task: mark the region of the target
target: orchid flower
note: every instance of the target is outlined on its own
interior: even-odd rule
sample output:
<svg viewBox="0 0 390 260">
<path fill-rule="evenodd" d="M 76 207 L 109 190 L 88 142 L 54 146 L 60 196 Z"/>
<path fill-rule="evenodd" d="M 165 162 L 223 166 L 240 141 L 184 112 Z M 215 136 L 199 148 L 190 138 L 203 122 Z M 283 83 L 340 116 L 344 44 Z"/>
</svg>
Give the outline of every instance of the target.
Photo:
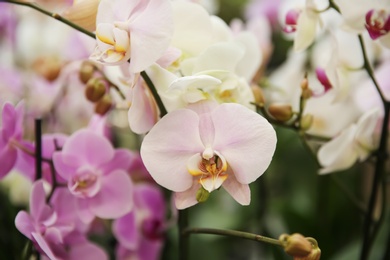
<svg viewBox="0 0 390 260">
<path fill-rule="evenodd" d="M 33 186 L 30 199 L 30 213 L 23 211 L 19 212 L 15 220 L 15 224 L 18 230 L 32 241 L 40 253 L 46 255 L 51 259 L 59 259 L 55 254 L 56 247 L 63 245 L 63 238 L 74 229 L 73 223 L 58 224 L 57 222 L 60 217 L 54 210 L 53 208 L 46 204 L 46 197 L 43 185 L 43 181 L 37 181 Z"/>
<path fill-rule="evenodd" d="M 210 101 L 203 101 L 191 105 L 186 108 L 173 111 L 161 119 L 144 138 L 141 148 L 141 156 L 147 169 L 158 184 L 175 192 L 175 201 L 177 209 L 184 209 L 197 203 L 210 193 L 222 186 L 236 201 L 243 205 L 248 205 L 250 201 L 250 193 L 249 184 L 261 176 L 270 164 L 276 145 L 276 135 L 274 129 L 263 117 L 239 104 L 227 103 L 219 105 Z"/>
<path fill-rule="evenodd" d="M 336 2 L 344 19 L 344 23 L 343 27 L 348 30 L 360 33 L 366 29 L 370 36 L 372 40 L 377 40 L 385 47 L 390 49 L 390 5 L 387 1 L 383 1 L 375 0 L 374 1 L 362 0 L 354 1 L 354 2 L 343 0 L 338 0 L 334 2 Z"/>
<path fill-rule="evenodd" d="M 363 161 L 376 149 L 377 143 L 374 137 L 374 132 L 376 128 L 379 116 L 379 109 L 374 108 L 361 116 L 357 123 L 343 130 L 340 134 L 320 148 L 317 155 L 320 163 L 324 168 L 320 170 L 319 174 L 326 174 L 332 172 L 348 169 L 350 167 L 358 160 Z"/>
<path fill-rule="evenodd" d="M 128 1 L 130 0 L 102 0 L 99 4 L 96 21 L 96 32 L 97 46 L 91 58 L 100 62 L 113 65 L 127 62 L 130 57 L 131 60 L 129 69 L 131 73 L 136 73 L 146 69 L 150 65 L 162 56 L 169 46 L 173 32 L 173 18 L 171 5 L 170 1 L 166 0 Z"/>
<path fill-rule="evenodd" d="M 163 243 L 162 233 L 164 228 L 165 206 L 163 195 L 159 188 L 150 184 L 141 184 L 134 185 L 134 210 L 126 215 L 114 221 L 113 226 L 113 232 L 119 243 L 117 254 L 118 259 L 127 259 L 131 256 L 137 256 L 137 259 L 158 259 Z"/>
<path fill-rule="evenodd" d="M 53 155 L 53 161 L 58 174 L 68 182 L 68 187 L 71 193 L 77 198 L 78 212 L 79 216 L 84 222 L 88 223 L 93 220 L 94 216 L 102 218 L 117 218 L 127 213 L 131 210 L 133 204 L 132 199 L 132 182 L 126 171 L 130 164 L 131 156 L 127 150 L 123 149 L 114 150 L 110 142 L 104 137 L 89 130 L 81 129 L 68 138 L 63 147 L 62 151 L 55 152 Z"/>
<path fill-rule="evenodd" d="M 294 42 L 294 51 L 303 51 L 312 44 L 315 38 L 317 30 L 317 26 L 322 24 L 321 23 L 320 15 L 315 4 L 313 0 L 306 0 L 303 8 L 293 8 L 288 11 L 285 16 L 285 26 L 284 31 L 287 33 L 295 33 Z"/>
<path fill-rule="evenodd" d="M 14 167 L 17 160 L 17 150 L 13 143 L 14 142 L 20 142 L 23 137 L 23 126 L 24 106 L 24 102 L 20 102 L 16 107 L 9 103 L 4 103 L 2 110 L 2 124 L 0 130 L 0 179 L 2 178 Z"/>
</svg>

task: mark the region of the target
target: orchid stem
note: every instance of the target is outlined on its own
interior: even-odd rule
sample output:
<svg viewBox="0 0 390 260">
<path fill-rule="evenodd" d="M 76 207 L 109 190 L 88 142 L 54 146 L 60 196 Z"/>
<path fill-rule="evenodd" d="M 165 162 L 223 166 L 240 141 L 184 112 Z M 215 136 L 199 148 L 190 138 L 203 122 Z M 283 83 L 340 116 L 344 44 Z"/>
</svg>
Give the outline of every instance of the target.
<svg viewBox="0 0 390 260">
<path fill-rule="evenodd" d="M 208 228 L 188 228 L 184 230 L 184 234 L 210 234 L 223 236 L 234 237 L 251 240 L 257 241 L 269 244 L 278 246 L 283 247 L 282 242 L 276 239 L 271 238 L 263 236 L 256 234 L 245 232 L 233 230 L 227 230 Z"/>
<path fill-rule="evenodd" d="M 153 96 L 160 111 L 160 116 L 161 118 L 167 114 L 167 111 L 156 89 L 154 84 L 145 71 L 143 71 L 140 73 L 143 79 L 146 83 Z"/>
<path fill-rule="evenodd" d="M 35 168 L 36 172 L 35 179 L 38 180 L 42 178 L 42 132 L 42 119 L 35 119 Z"/>
<path fill-rule="evenodd" d="M 182 260 L 186 260 L 188 259 L 189 251 L 189 235 L 186 231 L 188 228 L 189 223 L 188 218 L 188 209 L 184 209 L 179 211 L 179 220 L 178 218 L 179 226 L 179 259 Z"/>
<path fill-rule="evenodd" d="M 381 222 L 378 222 L 372 231 L 373 225 L 373 215 L 375 206 L 377 203 L 378 191 L 380 184 L 381 180 L 383 180 L 383 176 L 385 165 L 387 158 L 387 145 L 388 131 L 390 107 L 390 102 L 387 101 L 379 86 L 379 85 L 374 75 L 374 73 L 367 56 L 363 39 L 361 34 L 358 37 L 360 44 L 363 56 L 364 62 L 364 67 L 375 86 L 376 89 L 381 98 L 383 104 L 384 110 L 384 120 L 383 118 L 381 133 L 379 147 L 376 154 L 376 160 L 375 169 L 369 201 L 367 213 L 364 220 L 363 233 L 363 243 L 360 258 L 362 260 L 368 259 L 371 247 L 375 239 L 378 230 L 380 226 Z M 383 213 L 386 208 L 382 208 Z"/>
<path fill-rule="evenodd" d="M 38 11 L 59 21 L 89 36 L 93 38 L 95 38 L 95 34 L 68 20 L 64 18 L 60 15 L 57 13 L 53 13 L 42 8 L 38 5 L 34 3 L 30 2 L 23 2 L 11 0 L 0 0 L 0 2 L 5 2 L 29 7 Z"/>
<path fill-rule="evenodd" d="M 379 85 L 374 75 L 374 73 L 369 61 L 367 55 L 363 38 L 361 34 L 359 34 L 358 37 L 362 52 L 364 61 L 364 65 L 363 66 L 364 68 L 367 72 L 370 78 L 374 84 L 377 91 L 380 96 L 382 103 L 386 103 L 387 102 L 385 97 L 379 86 Z"/>
</svg>

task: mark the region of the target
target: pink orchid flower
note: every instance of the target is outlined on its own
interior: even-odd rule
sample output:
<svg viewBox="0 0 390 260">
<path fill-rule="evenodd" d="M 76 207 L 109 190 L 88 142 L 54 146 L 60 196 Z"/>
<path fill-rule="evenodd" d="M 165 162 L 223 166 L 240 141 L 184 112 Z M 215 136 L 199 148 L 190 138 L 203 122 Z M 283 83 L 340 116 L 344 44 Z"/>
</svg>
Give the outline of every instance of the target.
<svg viewBox="0 0 390 260">
<path fill-rule="evenodd" d="M 109 141 L 104 137 L 89 130 L 82 129 L 70 136 L 65 143 L 61 152 L 54 152 L 53 157 L 54 164 L 59 175 L 67 181 L 70 192 L 77 198 L 78 212 L 81 219 L 87 223 L 91 222 L 95 216 L 102 218 L 117 218 L 122 216 L 130 211 L 133 205 L 132 196 L 132 182 L 126 171 L 129 167 L 131 156 L 130 152 L 124 149 L 114 149 Z"/>
<path fill-rule="evenodd" d="M 16 147 L 12 144 L 15 142 L 21 142 L 23 135 L 23 125 L 24 107 L 24 103 L 20 102 L 16 107 L 9 103 L 5 103 L 2 109 L 2 124 L 0 130 L 0 180 L 14 167 L 17 160 L 18 154 Z"/>
<path fill-rule="evenodd" d="M 96 31 L 97 47 L 91 58 L 107 64 L 116 64 L 125 63 L 130 57 L 130 73 L 136 73 L 144 70 L 163 55 L 168 48 L 173 34 L 173 16 L 170 1 L 166 0 L 152 0 L 140 1 L 118 0 L 102 0 L 99 4 L 96 21 L 97 27 Z"/>
<path fill-rule="evenodd" d="M 61 216 L 51 207 L 46 202 L 46 196 L 42 181 L 37 181 L 33 186 L 30 199 L 30 213 L 23 211 L 19 212 L 15 220 L 15 224 L 18 230 L 29 239 L 33 241 L 35 247 L 41 254 L 45 255 L 51 259 L 58 259 L 54 252 L 56 251 L 56 247 L 62 247 L 63 243 L 63 238 L 74 229 L 73 223 L 61 223 Z"/>
<path fill-rule="evenodd" d="M 163 243 L 162 233 L 164 228 L 165 206 L 163 195 L 159 188 L 154 185 L 148 184 L 139 184 L 134 187 L 134 210 L 130 213 L 116 220 L 113 224 L 113 232 L 119 243 L 117 250 L 117 259 L 128 259 L 135 256 L 138 259 L 158 259 Z"/>
<path fill-rule="evenodd" d="M 200 197 L 222 187 L 238 202 L 243 205 L 250 205 L 250 190 L 248 184 L 254 181 L 263 174 L 271 162 L 276 146 L 276 135 L 272 126 L 260 115 L 239 104 L 229 103 L 218 105 L 213 102 L 205 101 L 193 104 L 184 109 L 175 110 L 164 117 L 157 123 L 145 137 L 141 147 L 141 156 L 147 169 L 158 184 L 175 192 L 175 201 L 177 209 L 184 209 L 202 201 Z"/>
</svg>

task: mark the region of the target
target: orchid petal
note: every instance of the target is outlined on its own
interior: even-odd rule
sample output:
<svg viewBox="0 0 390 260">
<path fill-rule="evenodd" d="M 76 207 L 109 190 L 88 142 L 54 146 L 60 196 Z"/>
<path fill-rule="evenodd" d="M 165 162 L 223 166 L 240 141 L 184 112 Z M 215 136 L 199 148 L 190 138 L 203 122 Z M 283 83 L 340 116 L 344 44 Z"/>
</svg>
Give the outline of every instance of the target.
<svg viewBox="0 0 390 260">
<path fill-rule="evenodd" d="M 324 168 L 320 170 L 320 174 L 324 174 L 329 173 L 333 171 L 337 171 L 346 169 L 352 166 L 356 162 L 358 155 L 354 147 L 354 137 L 357 130 L 355 124 L 346 129 L 338 136 L 322 146 L 319 150 L 317 156 L 320 163 Z"/>
<path fill-rule="evenodd" d="M 312 44 L 315 38 L 316 34 L 316 29 L 319 19 L 319 18 L 318 14 L 314 14 L 314 12 L 309 12 L 311 11 L 303 10 L 299 16 L 297 23 L 297 27 L 296 34 L 294 42 L 294 50 L 297 51 L 302 51 Z"/>
<path fill-rule="evenodd" d="M 378 120 L 380 113 L 379 109 L 376 107 L 369 111 L 364 114 L 359 120 L 357 124 L 357 128 L 356 132 L 355 139 L 358 143 L 360 145 L 365 149 L 367 150 L 366 152 L 366 156 L 368 156 L 369 152 L 375 149 L 375 144 L 373 138 L 373 133 L 377 126 Z"/>
<path fill-rule="evenodd" d="M 130 178 L 125 171 L 118 170 L 102 177 L 102 186 L 100 192 L 93 198 L 89 199 L 89 203 L 90 209 L 96 216 L 103 218 L 117 218 L 123 216 L 131 210 L 133 206 L 133 184 Z"/>
<path fill-rule="evenodd" d="M 90 209 L 89 202 L 91 201 L 87 199 L 78 199 L 77 202 L 77 214 L 82 222 L 86 224 L 90 224 L 93 220 L 95 217 L 95 216 Z"/>
<path fill-rule="evenodd" d="M 182 192 L 175 192 L 174 196 L 176 208 L 180 210 L 190 207 L 198 203 L 197 199 L 196 198 L 197 191 L 201 188 L 201 185 L 196 180 L 192 182 L 192 186 L 188 189 Z"/>
<path fill-rule="evenodd" d="M 236 41 L 241 44 L 245 47 L 245 53 L 241 60 L 238 63 L 235 71 L 237 75 L 244 77 L 248 81 L 246 82 L 251 82 L 255 74 L 258 70 L 260 65 L 262 62 L 262 54 L 259 49 L 258 42 L 254 34 L 249 32 L 243 32 L 238 35 L 235 40 Z"/>
<path fill-rule="evenodd" d="M 115 44 L 114 31 L 114 26 L 113 24 L 105 23 L 101 23 L 97 25 L 96 35 L 97 39 L 106 44 L 113 45 Z"/>
<path fill-rule="evenodd" d="M 49 259 L 54 260 L 60 260 L 59 258 L 55 256 L 46 240 L 45 239 L 41 234 L 34 232 L 32 234 L 33 239 L 35 240 L 42 251 L 46 254 Z"/>
<path fill-rule="evenodd" d="M 138 207 L 146 209 L 150 212 L 150 216 L 154 218 L 163 219 L 165 215 L 165 209 L 166 205 L 165 204 L 163 195 L 160 188 L 155 185 L 141 183 L 135 186 L 134 197 L 135 203 Z"/>
<path fill-rule="evenodd" d="M 148 95 L 146 91 L 143 86 L 141 81 L 138 81 L 135 85 L 132 90 L 132 103 L 129 109 L 128 114 L 128 119 L 131 130 L 135 133 L 139 134 L 143 134 L 150 130 L 157 121 L 157 115 L 156 106 L 154 102 Z"/>
<path fill-rule="evenodd" d="M 17 150 L 9 145 L 4 146 L 6 147 L 0 147 L 0 163 L 1 167 L 0 168 L 0 179 L 2 179 L 6 175 L 14 168 L 15 164 L 17 161 Z"/>
<path fill-rule="evenodd" d="M 142 71 L 159 59 L 169 47 L 173 33 L 173 20 L 171 3 L 167 1 L 150 0 L 148 5 L 136 19 L 130 22 L 129 29 L 131 37 L 131 53 L 130 72 L 135 73 Z"/>
<path fill-rule="evenodd" d="M 105 174 L 107 174 L 115 170 L 125 170 L 125 171 L 129 168 L 131 163 L 133 159 L 133 155 L 129 150 L 125 149 L 116 149 L 115 152 L 113 159 L 111 160 L 106 164 L 100 166 L 99 169 Z"/>
<path fill-rule="evenodd" d="M 68 259 L 74 259 L 93 260 L 105 260 L 109 259 L 107 254 L 103 249 L 96 245 L 88 241 L 87 242 L 80 244 L 72 245 L 68 254 Z"/>
<path fill-rule="evenodd" d="M 66 155 L 77 155 L 80 161 L 95 166 L 99 166 L 105 164 L 113 158 L 115 153 L 113 148 L 110 142 L 106 138 L 99 135 L 89 130 L 80 130 L 71 136 L 70 136 L 64 145 L 62 153 Z"/>
<path fill-rule="evenodd" d="M 214 124 L 215 132 L 215 136 L 213 148 L 221 153 L 225 158 L 229 165 L 232 169 L 239 183 L 246 184 L 251 183 L 264 173 L 271 162 L 276 146 L 276 135 L 275 131 L 265 118 L 241 105 L 231 103 L 219 105 L 212 113 L 211 116 Z"/>
<path fill-rule="evenodd" d="M 188 190 L 192 185 L 192 177 L 188 172 L 186 168 L 186 163 L 191 156 L 204 150 L 204 147 L 200 138 L 199 131 L 199 116 L 193 111 L 186 109 L 180 109 L 167 114 L 163 119 L 158 122 L 144 138 L 141 148 L 141 156 L 145 166 L 157 183 L 164 187 L 177 192 Z"/>
<path fill-rule="evenodd" d="M 122 245 L 128 249 L 132 250 L 136 250 L 138 248 L 138 244 L 140 239 L 140 234 L 137 226 L 135 212 L 131 212 L 116 220 L 113 224 L 113 233 L 120 243 Z"/>
<path fill-rule="evenodd" d="M 236 72 L 236 67 L 239 61 L 244 57 L 245 51 L 244 46 L 238 43 L 230 42 L 220 42 L 212 45 L 201 54 L 196 61 L 195 66 L 192 73 L 194 74 L 202 71 L 209 70 L 224 70 L 232 72 Z"/>
<path fill-rule="evenodd" d="M 18 230 L 24 235 L 28 238 L 30 239 L 32 238 L 31 234 L 35 231 L 35 227 L 33 221 L 31 217 L 28 213 L 24 211 L 20 211 L 17 215 L 15 219 L 15 225 Z"/>
<path fill-rule="evenodd" d="M 225 190 L 239 203 L 242 205 L 249 205 L 250 203 L 251 198 L 250 193 L 251 195 L 250 189 L 248 184 L 242 184 L 238 182 L 234 175 L 235 174 L 230 174 L 230 172 L 227 173 L 228 178 L 226 179 L 222 185 Z"/>
<path fill-rule="evenodd" d="M 204 50 L 211 44 L 213 36 L 213 27 L 209 15 L 206 10 L 197 4 L 184 1 L 174 1 L 172 4 L 173 8 L 174 22 L 174 33 L 172 41 L 173 46 L 182 50 L 184 54 L 191 56 L 196 56 Z M 194 34 L 198 37 L 193 37 Z"/>
</svg>

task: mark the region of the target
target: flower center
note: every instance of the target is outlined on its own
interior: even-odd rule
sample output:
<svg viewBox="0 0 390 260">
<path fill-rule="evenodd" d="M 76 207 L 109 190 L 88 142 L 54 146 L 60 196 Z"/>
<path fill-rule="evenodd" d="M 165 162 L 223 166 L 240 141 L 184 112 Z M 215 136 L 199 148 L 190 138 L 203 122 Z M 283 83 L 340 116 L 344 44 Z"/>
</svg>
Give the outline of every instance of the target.
<svg viewBox="0 0 390 260">
<path fill-rule="evenodd" d="M 224 157 L 217 152 L 212 150 L 211 148 L 206 148 L 202 155 L 198 154 L 191 157 L 187 165 L 187 168 L 190 174 L 196 177 L 198 177 L 198 181 L 206 191 L 211 192 L 219 188 L 227 178 L 228 176 L 226 173 L 227 167 L 227 163 Z"/>
<path fill-rule="evenodd" d="M 117 62 L 127 57 L 130 50 L 130 36 L 129 32 L 125 29 L 125 25 L 122 23 L 108 24 L 110 23 L 103 23 L 98 25 L 96 33 L 97 40 L 101 42 L 99 48 L 101 48 L 102 52 L 100 59 L 107 62 Z"/>
<path fill-rule="evenodd" d="M 283 29 L 284 32 L 288 33 L 292 33 L 296 31 L 297 27 L 297 23 L 301 10 L 299 9 L 292 9 L 288 11 L 285 17 L 285 26 Z"/>
<path fill-rule="evenodd" d="M 390 31 L 390 16 L 386 11 L 382 9 L 383 10 L 370 10 L 366 15 L 366 22 L 365 26 L 368 31 L 371 38 L 373 39 L 377 39 L 377 38 L 386 34 Z"/>
<path fill-rule="evenodd" d="M 98 174 L 93 171 L 89 169 L 84 169 L 82 170 L 77 172 L 75 176 L 69 180 L 69 182 L 68 186 L 72 194 L 82 198 L 91 197 L 95 196 L 100 189 L 100 179 Z"/>
</svg>

